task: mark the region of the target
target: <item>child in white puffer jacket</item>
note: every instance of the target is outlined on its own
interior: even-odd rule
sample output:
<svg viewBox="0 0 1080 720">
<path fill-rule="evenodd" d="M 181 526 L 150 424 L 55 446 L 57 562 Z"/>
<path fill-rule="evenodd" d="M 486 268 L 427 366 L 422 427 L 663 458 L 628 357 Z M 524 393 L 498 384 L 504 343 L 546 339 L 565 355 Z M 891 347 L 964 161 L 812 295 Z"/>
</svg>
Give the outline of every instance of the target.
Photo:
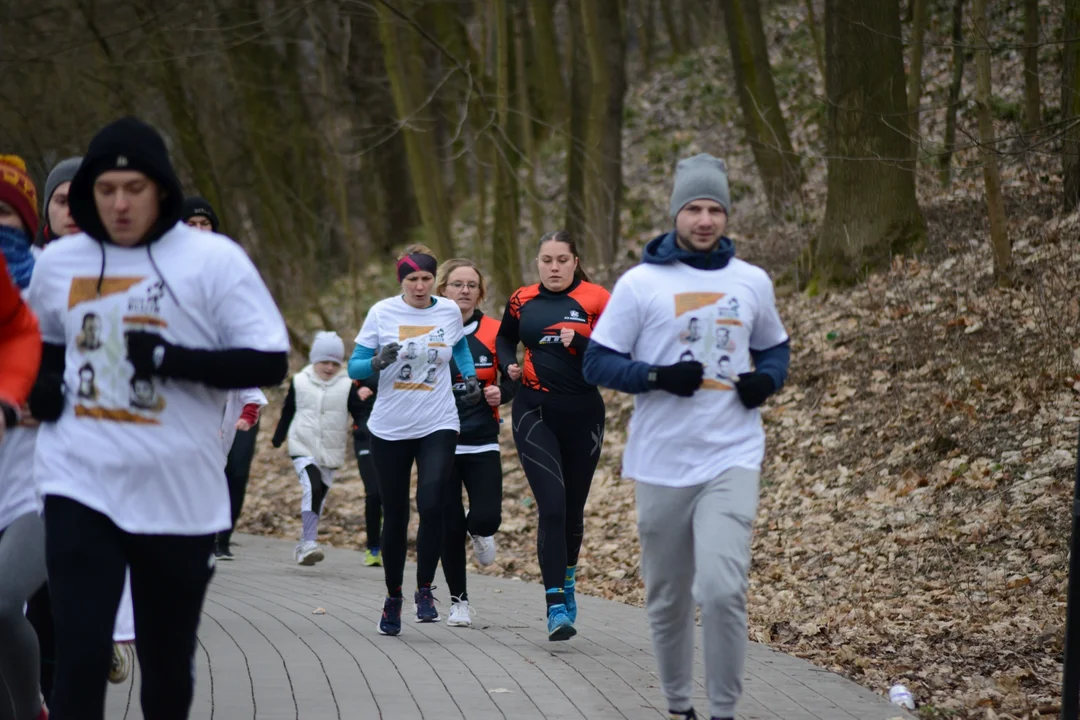
<svg viewBox="0 0 1080 720">
<path fill-rule="evenodd" d="M 318 332 L 315 337 L 309 356 L 310 363 L 293 377 L 273 440 L 276 449 L 287 439 L 289 453 L 299 477 L 302 490 L 302 537 L 295 550 L 296 562 L 301 565 L 313 565 L 325 558 L 317 543 L 318 524 L 335 471 L 345 463 L 348 430 L 352 426 L 350 415 L 355 418 L 360 410 L 360 402 L 348 376 L 343 370 L 344 344 L 335 332 Z"/>
</svg>

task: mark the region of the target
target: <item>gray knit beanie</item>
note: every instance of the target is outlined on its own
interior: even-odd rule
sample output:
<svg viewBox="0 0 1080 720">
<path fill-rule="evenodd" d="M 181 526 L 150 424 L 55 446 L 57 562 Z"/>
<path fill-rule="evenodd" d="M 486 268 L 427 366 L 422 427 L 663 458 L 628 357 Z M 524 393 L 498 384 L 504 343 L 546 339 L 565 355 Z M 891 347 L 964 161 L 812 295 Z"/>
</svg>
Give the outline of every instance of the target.
<svg viewBox="0 0 1080 720">
<path fill-rule="evenodd" d="M 676 168 L 675 178 L 670 205 L 670 216 L 674 219 L 683 208 L 692 201 L 700 199 L 709 199 L 721 204 L 726 212 L 730 213 L 730 199 L 726 165 L 721 159 L 703 153 L 679 161 Z"/>
<path fill-rule="evenodd" d="M 343 364 L 344 360 L 344 345 L 342 340 L 336 332 L 328 331 L 321 331 L 316 333 L 309 355 L 309 361 L 313 364 L 326 361 L 330 361 Z"/>
<path fill-rule="evenodd" d="M 82 156 L 76 156 L 64 160 L 60 162 L 52 169 L 47 178 L 45 186 L 45 192 L 43 196 L 43 211 L 47 215 L 49 203 L 53 194 L 58 186 L 73 179 L 82 162 Z"/>
</svg>

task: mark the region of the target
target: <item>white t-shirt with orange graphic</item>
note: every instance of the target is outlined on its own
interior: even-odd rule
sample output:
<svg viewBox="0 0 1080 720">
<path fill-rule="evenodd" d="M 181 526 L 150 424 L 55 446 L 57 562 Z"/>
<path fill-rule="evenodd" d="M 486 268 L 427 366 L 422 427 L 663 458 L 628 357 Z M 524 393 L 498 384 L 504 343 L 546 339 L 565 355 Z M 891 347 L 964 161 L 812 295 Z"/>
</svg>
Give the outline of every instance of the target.
<svg viewBox="0 0 1080 720">
<path fill-rule="evenodd" d="M 745 408 L 734 389 L 734 377 L 752 369 L 750 350 L 767 350 L 789 339 L 776 309 L 772 282 L 763 269 L 734 258 L 720 270 L 700 270 L 682 263 L 637 265 L 620 278 L 591 336 L 593 341 L 619 353 L 629 353 L 633 359 L 658 366 L 696 359 L 705 366 L 704 384 L 691 398 L 683 398 L 660 390 L 637 394 L 623 460 L 623 476 L 642 482 L 673 487 L 689 487 L 709 481 L 733 466 L 759 470 L 763 456 L 765 437 L 758 410 Z"/>
<path fill-rule="evenodd" d="M 439 430 L 459 431 L 460 423 L 451 384 L 450 363 L 454 345 L 464 337 L 461 312 L 456 303 L 446 298 L 435 297 L 435 304 L 423 309 L 412 308 L 400 295 L 382 300 L 370 308 L 355 343 L 370 348 L 380 348 L 396 341 L 401 346 L 397 361 L 381 371 L 375 404 L 367 426 L 370 433 L 384 440 L 399 440 L 420 438 Z"/>
<path fill-rule="evenodd" d="M 196 383 L 158 377 L 136 377 L 126 353 L 125 331 L 139 329 L 160 333 L 165 340 L 187 348 L 214 350 L 244 348 L 270 352 L 287 352 L 289 345 L 284 321 L 252 262 L 237 244 L 219 235 L 197 231 L 179 223 L 152 245 L 130 248 L 100 244 L 81 232 L 52 242 L 37 261 L 30 288 L 30 304 L 38 316 L 44 342 L 65 345 L 65 408 L 58 422 L 41 425 L 35 456 L 35 475 L 44 494 L 66 496 L 108 516 L 118 526 L 127 532 L 189 535 L 208 534 L 226 529 L 231 525 L 220 430 L 227 392 Z"/>
</svg>

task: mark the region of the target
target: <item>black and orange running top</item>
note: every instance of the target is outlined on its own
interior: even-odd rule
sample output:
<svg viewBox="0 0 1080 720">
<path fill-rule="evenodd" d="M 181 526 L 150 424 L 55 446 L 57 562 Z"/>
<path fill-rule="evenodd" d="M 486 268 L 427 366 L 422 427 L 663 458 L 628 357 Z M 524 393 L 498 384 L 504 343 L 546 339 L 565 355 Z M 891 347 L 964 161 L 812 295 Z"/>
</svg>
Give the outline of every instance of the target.
<svg viewBox="0 0 1080 720">
<path fill-rule="evenodd" d="M 518 342 L 525 346 L 521 383 L 526 387 L 538 391 L 572 395 L 596 392 L 596 387 L 586 382 L 582 370 L 583 359 L 593 327 L 607 304 L 610 294 L 604 287 L 576 279 L 565 291 L 552 292 L 539 283 L 520 288 L 509 299 L 497 339 L 498 358 L 503 370 L 516 361 Z M 576 331 L 569 349 L 562 344 L 560 335 L 564 327 Z"/>
<path fill-rule="evenodd" d="M 499 321 L 485 315 L 477 309 L 464 327 L 465 333 L 472 356 L 477 379 L 484 388 L 494 385 L 500 387 L 502 403 L 510 402 L 514 396 L 517 386 L 503 371 L 502 382 L 497 383 L 498 361 L 496 350 L 496 339 L 500 326 Z M 500 418 L 498 407 L 491 407 L 485 399 L 474 405 L 468 405 L 462 402 L 457 403 L 460 425 L 458 445 L 467 446 L 479 446 L 497 443 L 499 438 Z M 459 398 L 464 394 L 466 381 L 459 371 L 456 363 L 451 359 L 451 375 L 455 396 Z"/>
</svg>

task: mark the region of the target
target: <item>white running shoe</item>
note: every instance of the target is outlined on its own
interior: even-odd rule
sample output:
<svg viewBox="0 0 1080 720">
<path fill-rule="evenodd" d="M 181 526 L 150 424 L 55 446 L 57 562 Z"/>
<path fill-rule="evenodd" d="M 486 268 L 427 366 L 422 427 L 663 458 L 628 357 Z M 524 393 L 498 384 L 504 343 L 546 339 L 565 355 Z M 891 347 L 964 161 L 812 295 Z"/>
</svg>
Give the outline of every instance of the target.
<svg viewBox="0 0 1080 720">
<path fill-rule="evenodd" d="M 494 562 L 496 555 L 496 544 L 493 536 L 488 536 L 484 537 L 478 536 L 472 536 L 473 549 L 478 563 L 482 566 L 488 566 Z"/>
<path fill-rule="evenodd" d="M 467 600 L 460 600 L 455 597 L 451 597 L 452 605 L 450 615 L 446 625 L 454 627 L 472 627 L 472 622 L 471 617 L 473 611 Z"/>
<path fill-rule="evenodd" d="M 297 564 L 305 566 L 311 566 L 323 560 L 325 556 L 322 550 L 315 541 L 301 541 L 296 547 L 295 553 Z"/>
</svg>

